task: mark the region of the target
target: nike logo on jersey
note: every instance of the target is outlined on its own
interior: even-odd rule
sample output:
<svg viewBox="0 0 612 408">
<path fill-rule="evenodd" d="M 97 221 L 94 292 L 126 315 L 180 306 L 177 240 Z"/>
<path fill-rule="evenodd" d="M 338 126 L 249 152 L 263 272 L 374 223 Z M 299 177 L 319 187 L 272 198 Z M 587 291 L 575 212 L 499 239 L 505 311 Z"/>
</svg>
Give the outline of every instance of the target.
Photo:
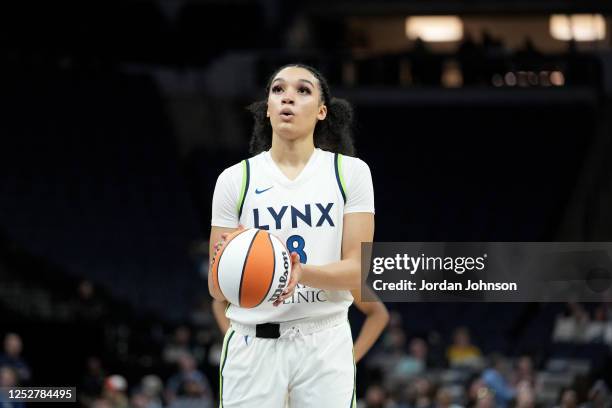
<svg viewBox="0 0 612 408">
<path fill-rule="evenodd" d="M 279 230 L 283 228 L 283 221 L 287 222 L 291 221 L 291 228 L 298 228 L 298 219 L 302 221 L 305 225 L 313 227 L 313 217 L 311 204 L 305 204 L 303 211 L 293 206 L 283 206 L 278 209 L 271 207 L 266 208 L 269 217 L 262 213 L 262 217 L 272 218 L 275 225 L 275 229 Z M 315 227 L 320 227 L 327 223 L 331 228 L 335 226 L 331 217 L 330 212 L 333 207 L 334 203 L 332 202 L 324 205 L 320 203 L 314 203 L 312 206 L 316 209 L 318 217 Z M 253 211 L 254 228 L 269 230 L 270 224 L 264 224 L 260 219 L 260 209 L 256 208 Z"/>
<path fill-rule="evenodd" d="M 260 194 L 271 189 L 272 188 L 274 187 L 272 186 L 270 187 L 262 190 L 256 189 L 255 192 L 256 194 Z"/>
</svg>

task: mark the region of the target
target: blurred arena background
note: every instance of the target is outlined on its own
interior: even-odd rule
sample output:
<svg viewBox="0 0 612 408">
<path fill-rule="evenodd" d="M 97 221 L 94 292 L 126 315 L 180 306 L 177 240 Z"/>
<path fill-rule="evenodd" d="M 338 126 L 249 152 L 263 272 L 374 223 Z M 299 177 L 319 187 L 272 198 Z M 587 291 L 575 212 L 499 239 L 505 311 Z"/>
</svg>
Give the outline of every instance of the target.
<svg viewBox="0 0 612 408">
<path fill-rule="evenodd" d="M 77 385 L 80 405 L 98 407 L 215 406 L 221 335 L 212 318 L 206 284 L 211 197 L 219 171 L 245 157 L 252 124 L 244 106 L 263 97 L 263 85 L 274 67 L 296 60 L 317 66 L 328 78 L 336 94 L 353 102 L 357 115 L 356 142 L 358 153 L 371 167 L 376 191 L 376 241 L 612 241 L 612 2 L 601 0 L 397 0 L 281 1 L 128 0 L 120 1 L 8 1 L 0 13 L 2 119 L 0 123 L 0 335 L 5 340 L 0 355 L 0 385 Z M 392 320 L 384 336 L 358 367 L 358 395 L 360 407 L 609 407 L 612 376 L 612 304 L 440 303 L 390 305 Z M 362 318 L 352 311 L 353 330 L 358 329 Z"/>
</svg>

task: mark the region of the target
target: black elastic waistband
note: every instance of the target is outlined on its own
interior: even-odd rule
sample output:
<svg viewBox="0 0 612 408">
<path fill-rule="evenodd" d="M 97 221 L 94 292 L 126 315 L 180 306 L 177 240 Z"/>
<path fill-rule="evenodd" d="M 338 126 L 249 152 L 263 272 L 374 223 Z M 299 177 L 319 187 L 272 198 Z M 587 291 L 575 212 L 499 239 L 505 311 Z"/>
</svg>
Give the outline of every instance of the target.
<svg viewBox="0 0 612 408">
<path fill-rule="evenodd" d="M 262 324 L 256 324 L 256 337 L 261 338 L 275 339 L 280 337 L 280 324 L 276 323 L 266 323 Z"/>
</svg>

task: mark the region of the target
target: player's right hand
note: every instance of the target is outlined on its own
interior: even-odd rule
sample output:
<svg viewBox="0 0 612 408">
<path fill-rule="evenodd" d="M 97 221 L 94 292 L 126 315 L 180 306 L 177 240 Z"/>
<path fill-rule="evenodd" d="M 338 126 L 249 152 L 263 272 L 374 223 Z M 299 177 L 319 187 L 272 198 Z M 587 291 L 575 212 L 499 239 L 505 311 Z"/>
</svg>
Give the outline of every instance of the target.
<svg viewBox="0 0 612 408">
<path fill-rule="evenodd" d="M 278 306 L 284 302 L 287 299 L 293 296 L 296 287 L 301 277 L 302 272 L 302 268 L 299 255 L 295 252 L 291 252 L 291 258 L 292 266 L 290 279 L 286 288 L 278 298 L 273 304 L 273 306 Z"/>
</svg>

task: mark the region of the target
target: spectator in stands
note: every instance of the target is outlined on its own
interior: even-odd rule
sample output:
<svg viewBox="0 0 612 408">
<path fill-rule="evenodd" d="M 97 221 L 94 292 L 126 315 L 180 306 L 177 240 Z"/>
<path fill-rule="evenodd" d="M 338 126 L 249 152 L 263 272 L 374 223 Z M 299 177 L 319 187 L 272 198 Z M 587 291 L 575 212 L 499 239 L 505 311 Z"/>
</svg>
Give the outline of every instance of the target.
<svg viewBox="0 0 612 408">
<path fill-rule="evenodd" d="M 483 65 L 482 70 L 484 78 L 488 81 L 496 74 L 506 72 L 508 69 L 506 65 L 506 57 L 509 53 L 508 49 L 504 44 L 502 40 L 493 36 L 488 30 L 483 30 L 481 33 L 481 48 L 483 56 Z"/>
<path fill-rule="evenodd" d="M 498 408 L 495 402 L 494 393 L 490 390 L 484 387 L 479 395 L 478 393 L 477 399 L 475 403 L 474 408 Z"/>
<path fill-rule="evenodd" d="M 462 408 L 453 402 L 453 396 L 450 388 L 446 387 L 442 387 L 438 389 L 436 395 L 435 404 L 435 408 Z"/>
<path fill-rule="evenodd" d="M 605 316 L 607 321 L 612 322 L 612 295 L 606 295 L 605 301 L 603 302 L 601 306 L 602 306 L 604 312 L 604 316 Z"/>
<path fill-rule="evenodd" d="M 394 333 L 396 333 L 399 328 L 403 333 L 403 327 L 402 316 L 398 311 L 394 310 L 389 310 L 389 319 L 387 329 L 381 336 L 381 342 L 382 346 L 385 351 L 389 350 L 391 345 L 393 342 Z"/>
<path fill-rule="evenodd" d="M 601 322 L 606 322 L 612 319 L 612 316 L 608 316 L 608 315 L 611 311 L 606 307 L 605 303 L 603 303 L 598 306 L 595 309 L 593 316 L 593 320 Z"/>
<path fill-rule="evenodd" d="M 129 404 L 130 408 L 149 408 L 150 406 L 150 401 L 148 397 L 140 390 L 137 390 L 131 395 Z"/>
<path fill-rule="evenodd" d="M 499 56 L 504 55 L 507 51 L 505 46 L 502 40 L 493 36 L 489 31 L 485 29 L 481 32 L 482 41 L 482 45 L 486 54 L 489 56 Z"/>
<path fill-rule="evenodd" d="M 491 392 L 488 388 L 483 380 L 480 375 L 474 375 L 468 382 L 466 403 L 466 407 L 475 407 L 478 403 L 480 397 L 488 393 L 490 394 Z"/>
<path fill-rule="evenodd" d="M 132 394 L 130 400 L 130 408 L 162 408 L 161 392 L 163 389 L 163 385 L 161 379 L 154 375 L 150 375 L 143 377 L 139 386 Z"/>
<path fill-rule="evenodd" d="M 209 329 L 215 327 L 215 322 L 213 313 L 211 309 L 211 302 L 210 298 L 202 296 L 199 300 L 197 306 L 192 309 L 191 316 L 191 320 L 192 324 L 196 327 Z"/>
<path fill-rule="evenodd" d="M 380 368 L 383 372 L 388 373 L 393 372 L 397 364 L 408 356 L 405 349 L 406 345 L 406 336 L 402 328 L 396 327 L 388 330 L 384 340 L 384 348 L 372 356 L 369 362 L 370 367 L 375 368 Z"/>
<path fill-rule="evenodd" d="M 536 374 L 533 368 L 533 362 L 530 356 L 524 355 L 517 360 L 515 369 L 512 375 L 512 380 L 511 382 L 513 386 L 517 386 L 520 382 L 526 381 L 533 387 L 535 386 Z"/>
<path fill-rule="evenodd" d="M 553 333 L 553 339 L 556 341 L 577 342 L 581 342 L 585 340 L 585 335 L 588 331 L 587 329 L 589 325 L 590 321 L 589 315 L 585 308 L 579 303 L 571 302 L 566 303 L 566 313 L 562 316 L 558 316 L 555 325 Z"/>
<path fill-rule="evenodd" d="M 367 389 L 364 398 L 359 400 L 357 404 L 358 408 L 387 408 L 389 405 L 388 394 L 384 387 L 378 384 L 371 384 Z"/>
<path fill-rule="evenodd" d="M 110 401 L 104 398 L 98 398 L 92 402 L 90 406 L 90 408 L 115 408 Z"/>
<path fill-rule="evenodd" d="M 447 366 L 446 346 L 440 333 L 434 330 L 428 333 L 426 343 L 428 347 L 427 360 L 427 364 L 428 368 L 442 368 Z"/>
<path fill-rule="evenodd" d="M 396 310 L 390 310 L 389 313 L 389 321 L 388 328 L 391 329 L 399 328 L 403 328 L 403 321 L 402 316 L 400 312 Z"/>
<path fill-rule="evenodd" d="M 491 360 L 490 365 L 482 374 L 482 378 L 487 387 L 494 392 L 494 397 L 497 407 L 502 408 L 507 407 L 512 399 L 516 397 L 516 391 L 506 379 L 504 374 L 505 372 L 505 362 L 502 356 L 498 354 L 493 354 L 490 359 Z"/>
<path fill-rule="evenodd" d="M 585 336 L 587 340 L 606 343 L 612 346 L 612 311 L 606 303 L 602 303 L 596 307 L 593 313 L 593 319 L 588 328 Z"/>
<path fill-rule="evenodd" d="M 534 390 L 531 384 L 526 381 L 522 381 L 517 385 L 516 390 L 516 401 L 514 407 L 517 408 L 534 408 L 536 403 L 536 399 Z"/>
<path fill-rule="evenodd" d="M 0 355 L 0 366 L 7 366 L 14 369 L 18 377 L 19 384 L 27 383 L 31 377 L 31 372 L 28 365 L 21 356 L 23 346 L 21 337 L 15 333 L 8 333 L 4 338 L 4 354 Z"/>
<path fill-rule="evenodd" d="M 154 375 L 148 375 L 143 377 L 141 381 L 141 391 L 148 399 L 149 403 L 146 408 L 157 408 L 162 406 L 162 402 L 163 382 L 158 376 Z"/>
<path fill-rule="evenodd" d="M 478 85 L 485 81 L 484 80 L 482 70 L 484 60 L 482 56 L 482 49 L 480 45 L 476 44 L 470 32 L 466 32 L 457 52 L 457 58 L 461 66 L 464 87 L 466 85 Z"/>
<path fill-rule="evenodd" d="M 202 382 L 191 379 L 184 381 L 183 394 L 175 399 L 169 406 L 171 408 L 189 408 L 193 407 L 204 408 L 213 408 L 213 401 L 210 389 L 207 388 Z"/>
<path fill-rule="evenodd" d="M 541 52 L 537 49 L 534 42 L 532 38 L 526 37 L 524 40 L 523 45 L 520 49 L 516 51 L 515 55 L 519 58 L 524 59 L 531 59 L 536 58 L 541 56 Z"/>
<path fill-rule="evenodd" d="M 470 335 L 468 329 L 465 327 L 460 327 L 455 330 L 453 337 L 453 342 L 447 350 L 447 358 L 450 366 L 455 367 L 459 366 L 478 367 L 482 366 L 482 354 L 479 348 L 471 343 Z"/>
<path fill-rule="evenodd" d="M 582 405 L 581 404 L 581 408 L 610 408 L 612 405 L 612 400 L 609 388 L 603 380 L 599 379 L 594 384 L 591 388 L 588 393 L 588 402 Z"/>
<path fill-rule="evenodd" d="M 18 378 L 17 373 L 12 367 L 6 366 L 0 366 L 0 389 L 4 387 L 14 387 L 18 385 Z M 14 400 L 10 400 L 8 396 L 4 393 L 0 391 L 0 407 L 13 408 L 24 408 L 25 404 L 22 402 L 15 402 Z"/>
<path fill-rule="evenodd" d="M 439 86 L 441 82 L 442 72 L 442 65 L 440 59 L 428 49 L 425 42 L 421 38 L 417 38 L 414 43 L 411 55 L 411 73 L 414 84 L 418 85 L 433 86 Z"/>
<path fill-rule="evenodd" d="M 408 401 L 411 406 L 417 408 L 427 408 L 431 407 L 433 403 L 433 399 L 435 392 L 432 382 L 427 378 L 422 376 L 416 378 L 410 382 L 408 391 L 409 397 Z"/>
<path fill-rule="evenodd" d="M 105 309 L 103 303 L 99 301 L 96 295 L 94 285 L 89 280 L 84 280 L 79 283 L 77 290 L 77 298 L 74 305 L 75 314 L 78 319 L 89 321 L 95 321 L 101 318 L 105 313 Z"/>
<path fill-rule="evenodd" d="M 179 371 L 168 380 L 166 391 L 166 398 L 170 406 L 183 406 L 196 401 L 200 407 L 212 406 L 213 400 L 212 392 L 208 381 L 202 372 L 198 371 L 195 359 L 190 354 L 186 353 L 178 359 Z"/>
<path fill-rule="evenodd" d="M 94 399 L 101 395 L 103 388 L 106 376 L 102 367 L 102 363 L 98 357 L 92 356 L 87 359 L 86 373 L 82 379 L 80 387 L 78 387 L 79 399 L 82 405 L 88 405 L 92 403 Z"/>
<path fill-rule="evenodd" d="M 103 398 L 109 401 L 113 408 L 129 408 L 129 402 L 127 396 L 127 381 L 123 376 L 119 375 L 112 375 L 107 377 L 104 384 L 103 393 Z"/>
<path fill-rule="evenodd" d="M 578 397 L 577 392 L 573 389 L 569 389 L 565 388 L 561 390 L 558 405 L 554 408 L 578 408 Z"/>
<path fill-rule="evenodd" d="M 397 358 L 391 372 L 391 376 L 394 377 L 407 379 L 416 375 L 423 373 L 427 367 L 427 359 L 428 347 L 426 342 L 420 338 L 414 338 L 410 343 L 410 351 L 409 355 L 402 355 Z"/>
<path fill-rule="evenodd" d="M 166 346 L 163 351 L 163 358 L 166 363 L 171 364 L 176 364 L 185 354 L 189 354 L 195 357 L 198 362 L 202 360 L 205 353 L 202 349 L 193 347 L 192 342 L 192 337 L 190 328 L 186 326 L 178 326 L 175 331 L 172 339 Z"/>
<path fill-rule="evenodd" d="M 195 344 L 191 352 L 200 354 L 199 363 L 203 362 L 207 353 L 210 359 L 210 351 L 218 337 L 218 332 L 214 312 L 211 306 L 212 302 L 209 296 L 202 296 L 198 301 L 197 306 L 191 311 L 191 322 L 195 331 L 194 336 Z"/>
</svg>

